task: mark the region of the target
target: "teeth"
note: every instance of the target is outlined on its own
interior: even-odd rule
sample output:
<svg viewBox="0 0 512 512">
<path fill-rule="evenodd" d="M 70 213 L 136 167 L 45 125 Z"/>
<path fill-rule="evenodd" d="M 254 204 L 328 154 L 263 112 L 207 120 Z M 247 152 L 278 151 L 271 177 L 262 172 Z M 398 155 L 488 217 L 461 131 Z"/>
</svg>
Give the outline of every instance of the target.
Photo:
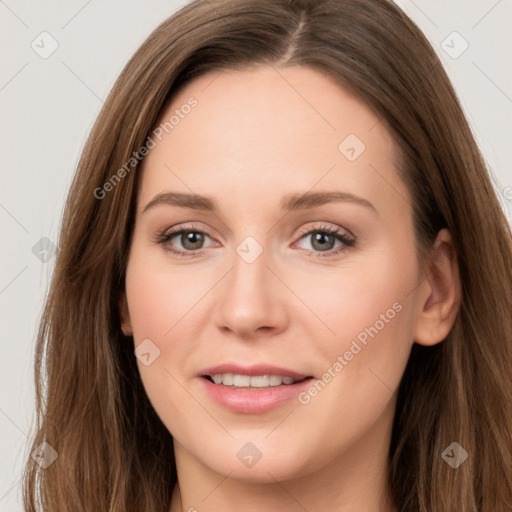
<svg viewBox="0 0 512 512">
<path fill-rule="evenodd" d="M 272 375 L 271 377 L 270 375 L 269 382 L 270 386 L 276 386 L 281 385 L 282 382 L 282 378 L 279 376 Z"/>
<path fill-rule="evenodd" d="M 289 385 L 298 381 L 290 377 L 286 377 L 275 375 L 267 375 L 255 376 L 241 375 L 229 373 L 225 374 L 216 374 L 211 376 L 215 384 L 221 384 L 225 386 L 238 387 L 248 387 L 261 388 L 278 386 L 282 384 Z"/>
<path fill-rule="evenodd" d="M 260 388 L 264 387 L 268 387 L 270 382 L 270 376 L 266 375 L 262 376 L 251 376 L 250 381 L 250 386 L 252 387 L 256 387 Z"/>
<path fill-rule="evenodd" d="M 246 375 L 238 375 L 234 374 L 234 380 L 233 385 L 236 387 L 247 387 L 250 385 L 251 377 Z"/>
<path fill-rule="evenodd" d="M 221 380 L 218 384 L 232 385 L 234 384 L 234 375 L 232 374 L 225 374 L 221 375 L 218 375 L 216 376 L 221 378 Z"/>
</svg>

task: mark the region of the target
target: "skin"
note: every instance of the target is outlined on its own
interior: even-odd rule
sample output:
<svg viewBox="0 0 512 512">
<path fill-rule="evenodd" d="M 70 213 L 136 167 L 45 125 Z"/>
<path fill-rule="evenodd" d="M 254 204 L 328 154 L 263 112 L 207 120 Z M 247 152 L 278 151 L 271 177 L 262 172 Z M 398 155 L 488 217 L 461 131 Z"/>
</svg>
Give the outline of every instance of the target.
<svg viewBox="0 0 512 512">
<path fill-rule="evenodd" d="M 396 147 L 387 129 L 365 105 L 326 76 L 305 67 L 279 68 L 261 66 L 239 71 L 212 72 L 195 79 L 173 101 L 162 115 L 166 119 L 193 95 L 199 104 L 145 157 L 126 279 L 126 295 L 120 304 L 125 335 L 132 335 L 136 346 L 149 337 L 161 353 L 148 367 L 137 361 L 144 387 L 154 408 L 174 438 L 179 487 L 175 488 L 171 511 L 279 511 L 320 510 L 380 512 L 394 510 L 385 503 L 388 453 L 397 389 L 414 341 L 427 346 L 441 342 L 453 326 L 461 296 L 457 259 L 449 231 L 440 231 L 427 269 L 420 269 L 416 256 L 410 195 L 396 171 Z M 294 399 L 275 409 L 261 414 L 235 413 L 217 404 L 206 394 L 197 372 L 209 366 L 232 361 L 244 365 L 267 362 L 319 378 L 348 350 L 356 336 L 377 321 L 396 302 L 402 308 L 306 406 Z M 285 194 L 308 191 L 345 191 L 372 202 L 376 210 L 351 201 L 334 202 L 302 211 L 282 212 L 279 201 Z M 175 256 L 154 240 L 163 231 L 192 223 L 206 234 L 199 257 Z M 163 190 L 212 196 L 219 207 L 216 213 L 161 204 L 143 212 L 143 208 Z M 343 243 L 327 237 L 329 257 L 306 231 L 326 226 L 356 237 L 356 245 L 333 254 Z M 349 161 L 337 148 L 348 134 L 355 134 L 367 147 L 355 161 Z M 247 263 L 235 250 L 249 234 L 265 249 L 253 263 Z M 253 442 L 263 455 L 253 467 L 245 467 L 236 454 L 247 442 Z M 193 252 L 195 247 L 178 235 L 166 244 L 179 250 Z"/>
</svg>

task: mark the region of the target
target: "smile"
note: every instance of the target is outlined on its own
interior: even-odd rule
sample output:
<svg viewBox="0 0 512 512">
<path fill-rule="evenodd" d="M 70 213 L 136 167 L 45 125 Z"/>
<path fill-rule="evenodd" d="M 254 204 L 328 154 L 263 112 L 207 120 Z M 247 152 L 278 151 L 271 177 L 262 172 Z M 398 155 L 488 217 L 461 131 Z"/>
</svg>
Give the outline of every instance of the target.
<svg viewBox="0 0 512 512">
<path fill-rule="evenodd" d="M 250 414 L 260 414 L 283 406 L 288 403 L 297 404 L 296 398 L 310 383 L 313 376 L 268 364 L 258 364 L 250 366 L 243 366 L 228 363 L 208 368 L 198 374 L 206 392 L 206 396 L 216 404 L 232 412 Z"/>
<path fill-rule="evenodd" d="M 289 376 L 273 375 L 262 375 L 252 376 L 240 374 L 225 373 L 205 376 L 216 384 L 236 388 L 259 388 L 274 387 L 282 385 L 292 385 L 305 379 L 306 378 L 295 379 Z"/>
</svg>

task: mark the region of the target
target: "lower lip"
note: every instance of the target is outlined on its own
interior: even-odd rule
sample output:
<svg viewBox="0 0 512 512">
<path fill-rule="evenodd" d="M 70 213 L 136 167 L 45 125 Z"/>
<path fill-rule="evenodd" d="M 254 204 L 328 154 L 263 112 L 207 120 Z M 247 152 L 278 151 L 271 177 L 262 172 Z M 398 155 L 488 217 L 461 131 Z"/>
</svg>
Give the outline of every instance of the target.
<svg viewBox="0 0 512 512">
<path fill-rule="evenodd" d="M 263 388 L 235 388 L 216 384 L 205 378 L 201 377 L 207 391 L 214 400 L 221 405 L 235 412 L 248 413 L 263 413 L 280 406 L 298 396 L 300 392 L 311 384 L 312 378 L 308 378 L 303 381 L 293 384 L 284 384 Z"/>
</svg>

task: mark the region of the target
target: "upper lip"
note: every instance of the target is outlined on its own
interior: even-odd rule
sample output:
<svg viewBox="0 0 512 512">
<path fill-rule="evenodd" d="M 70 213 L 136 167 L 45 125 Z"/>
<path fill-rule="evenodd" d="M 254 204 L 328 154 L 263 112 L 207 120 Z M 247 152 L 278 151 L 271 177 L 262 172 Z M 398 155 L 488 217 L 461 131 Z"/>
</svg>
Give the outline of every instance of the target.
<svg viewBox="0 0 512 512">
<path fill-rule="evenodd" d="M 212 376 L 218 374 L 225 374 L 230 373 L 240 375 L 254 376 L 273 375 L 293 378 L 297 380 L 306 378 L 309 376 L 284 368 L 265 363 L 248 366 L 244 366 L 228 363 L 218 365 L 206 368 L 199 373 L 200 376 Z"/>
</svg>

